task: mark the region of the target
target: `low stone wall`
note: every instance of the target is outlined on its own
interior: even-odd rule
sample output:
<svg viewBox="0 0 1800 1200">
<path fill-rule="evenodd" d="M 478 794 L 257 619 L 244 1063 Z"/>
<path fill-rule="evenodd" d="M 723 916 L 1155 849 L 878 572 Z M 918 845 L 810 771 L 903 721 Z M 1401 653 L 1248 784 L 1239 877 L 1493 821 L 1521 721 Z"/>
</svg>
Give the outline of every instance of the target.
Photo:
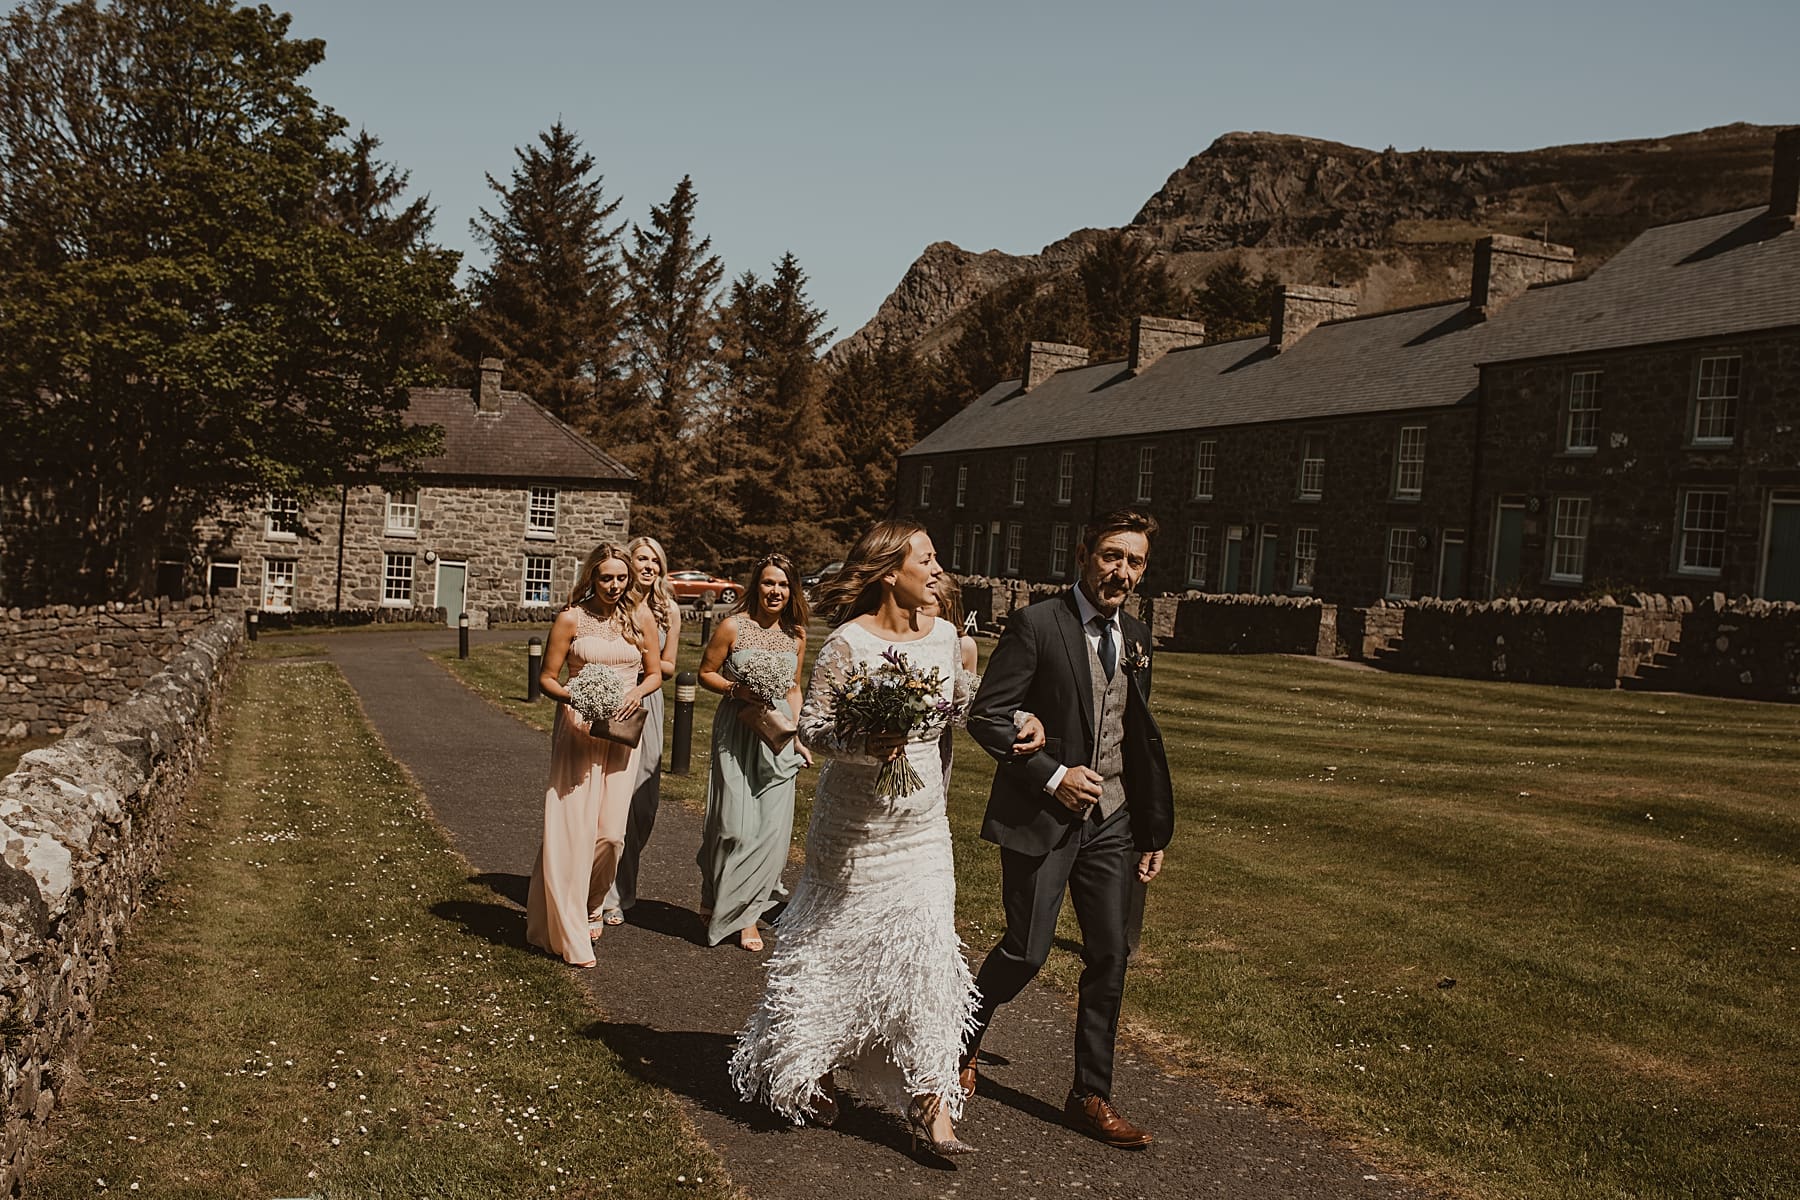
<svg viewBox="0 0 1800 1200">
<path fill-rule="evenodd" d="M 1755 699 L 1800 702 L 1800 604 L 1725 598 L 1717 594 L 1703 599 L 1683 618 L 1679 649 L 1656 686 L 1677 690 Z"/>
<path fill-rule="evenodd" d="M 283 612 L 258 611 L 256 615 L 261 629 L 279 629 L 364 626 L 374 624 L 425 624 L 446 625 L 446 610 L 441 607 L 366 607 L 334 610 L 328 609 L 306 609 Z"/>
<path fill-rule="evenodd" d="M 1265 595 L 1218 595 L 1191 593 L 1176 597 L 1158 597 L 1152 603 L 1154 632 L 1162 620 L 1169 625 L 1168 633 L 1159 635 L 1169 650 L 1206 653 L 1281 653 L 1332 657 L 1338 653 L 1337 608 L 1313 598 Z"/>
<path fill-rule="evenodd" d="M 1012 612 L 1037 601 L 1067 591 L 1068 584 L 1032 583 L 1017 579 L 967 576 L 956 576 L 962 588 L 962 598 L 965 614 L 975 614 L 980 630 L 996 633 Z"/>
<path fill-rule="evenodd" d="M 124 700 L 166 664 L 193 633 L 216 616 L 202 596 L 182 602 L 156 601 L 83 607 L 61 605 L 32 610 L 10 609 L 0 613 L 0 738 L 56 736 L 76 722 Z"/>
<path fill-rule="evenodd" d="M 118 937 L 140 902 L 144 886 L 157 871 L 164 842 L 178 803 L 207 749 L 219 688 L 243 641 L 243 622 L 235 616 L 220 616 L 194 634 L 163 669 L 123 701 L 74 725 L 55 745 L 25 754 L 16 772 L 0 780 L 0 1081 L 4 1094 L 4 1130 L 0 1148 L 0 1195 L 10 1195 L 27 1168 L 91 1027 L 95 1000 L 108 978 Z"/>
<path fill-rule="evenodd" d="M 1373 662 L 1397 644 L 1404 634 L 1406 612 L 1404 608 L 1383 603 L 1369 608 L 1341 608 L 1337 616 L 1338 652 L 1354 661 Z"/>
</svg>

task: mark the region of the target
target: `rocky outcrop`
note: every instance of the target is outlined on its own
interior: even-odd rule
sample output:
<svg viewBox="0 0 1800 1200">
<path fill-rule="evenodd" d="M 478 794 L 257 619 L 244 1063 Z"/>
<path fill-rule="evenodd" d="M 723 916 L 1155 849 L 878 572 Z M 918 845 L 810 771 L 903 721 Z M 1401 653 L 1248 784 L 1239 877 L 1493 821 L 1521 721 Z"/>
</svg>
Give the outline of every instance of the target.
<svg viewBox="0 0 1800 1200">
<path fill-rule="evenodd" d="M 194 635 L 168 665 L 129 698 L 76 724 L 54 745 L 24 755 L 16 772 L 0 780 L 0 1073 L 5 1107 L 0 1108 L 0 1194 L 13 1195 L 92 1027 L 95 999 L 109 976 L 116 945 L 159 865 L 164 841 L 179 801 L 204 756 L 220 686 L 244 639 L 242 622 L 221 616 Z"/>
<path fill-rule="evenodd" d="M 1540 236 L 1578 249 L 1577 274 L 1590 270 L 1645 228 L 1767 201 L 1773 127 L 1737 124 L 1665 138 L 1562 146 L 1516 152 L 1371 150 L 1313 138 L 1271 133 L 1228 133 L 1174 172 L 1128 224 L 1161 251 L 1178 280 L 1192 286 L 1220 259 L 1238 254 L 1254 272 L 1269 269 L 1290 282 L 1356 285 L 1363 311 L 1448 299 L 1466 290 L 1472 242 L 1488 233 Z M 950 338 L 959 313 L 995 286 L 1027 274 L 1051 276 L 1071 269 L 1099 231 L 1088 229 L 1032 255 L 973 253 L 942 241 L 928 247 L 869 323 L 832 350 L 897 342 L 932 352 Z"/>
</svg>

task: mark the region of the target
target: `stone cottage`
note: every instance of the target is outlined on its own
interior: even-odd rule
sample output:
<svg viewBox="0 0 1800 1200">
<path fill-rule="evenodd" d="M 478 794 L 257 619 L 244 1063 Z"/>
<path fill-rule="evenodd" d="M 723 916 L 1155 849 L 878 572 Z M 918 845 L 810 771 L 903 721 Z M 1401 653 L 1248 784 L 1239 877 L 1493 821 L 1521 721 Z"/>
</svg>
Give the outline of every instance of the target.
<svg viewBox="0 0 1800 1200">
<path fill-rule="evenodd" d="M 560 606 L 567 598 L 583 557 L 600 541 L 627 539 L 633 475 L 627 468 L 520 392 L 503 390 L 501 362 L 484 359 L 474 389 L 413 389 L 407 419 L 444 428 L 443 453 L 421 462 L 406 486 L 351 486 L 303 503 L 297 497 L 271 494 L 260 505 L 205 522 L 198 531 L 208 592 L 272 613 L 335 611 L 412 618 L 437 609 L 451 625 L 466 610 L 480 626 L 489 610 Z"/>
</svg>

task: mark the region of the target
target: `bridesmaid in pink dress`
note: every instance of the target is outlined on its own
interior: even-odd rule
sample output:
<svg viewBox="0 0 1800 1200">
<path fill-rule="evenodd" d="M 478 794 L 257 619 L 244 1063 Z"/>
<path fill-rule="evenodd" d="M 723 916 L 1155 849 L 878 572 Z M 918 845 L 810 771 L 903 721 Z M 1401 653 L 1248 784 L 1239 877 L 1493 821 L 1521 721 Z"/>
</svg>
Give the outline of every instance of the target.
<svg viewBox="0 0 1800 1200">
<path fill-rule="evenodd" d="M 571 677 L 592 662 L 614 669 L 632 687 L 620 716 L 629 716 L 661 682 L 658 642 L 652 618 L 625 603 L 631 571 L 624 549 L 605 543 L 588 555 L 568 606 L 557 616 L 543 661 L 540 681 L 543 691 L 560 703 L 552 735 L 550 774 L 545 798 L 543 839 L 529 885 L 526 939 L 576 967 L 596 966 L 592 943 L 604 931 L 600 909 L 617 870 L 639 759 L 639 749 L 591 736 L 586 723 L 566 704 L 568 692 L 560 677 L 566 662 Z"/>
</svg>

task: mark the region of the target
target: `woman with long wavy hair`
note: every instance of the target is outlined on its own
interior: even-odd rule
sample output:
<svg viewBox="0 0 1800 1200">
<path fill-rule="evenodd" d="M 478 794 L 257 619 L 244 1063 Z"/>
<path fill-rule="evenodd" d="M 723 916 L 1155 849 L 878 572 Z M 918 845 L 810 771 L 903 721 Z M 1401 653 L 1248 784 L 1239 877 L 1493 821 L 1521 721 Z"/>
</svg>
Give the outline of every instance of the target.
<svg viewBox="0 0 1800 1200">
<path fill-rule="evenodd" d="M 897 651 L 919 670 L 940 669 L 944 701 L 968 701 L 953 690 L 962 653 L 957 630 L 924 610 L 937 601 L 941 571 L 930 538 L 917 523 L 890 520 L 878 523 L 859 539 L 840 573 L 820 588 L 816 607 L 838 626 L 823 645 L 811 675 L 799 723 L 804 742 L 830 759 L 819 778 L 800 882 L 780 919 L 761 1000 L 739 1036 L 731 1068 L 736 1090 L 794 1120 L 830 1124 L 839 1116 L 839 1083 L 902 1114 L 915 1137 L 942 1158 L 968 1153 L 951 1124 L 964 1102 L 958 1079 L 960 1049 L 977 997 L 954 923 L 954 877 L 938 747 L 939 727 L 903 735 L 840 737 L 834 729 L 834 687 Z M 879 799 L 874 782 L 884 760 L 904 754 L 926 786 L 897 800 Z"/>
<path fill-rule="evenodd" d="M 603 904 L 603 920 L 606 925 L 618 925 L 636 901 L 641 854 L 653 829 L 659 805 L 663 747 L 664 697 L 661 688 L 645 696 L 646 723 L 639 749 L 639 760 L 617 873 Z M 629 600 L 638 616 L 649 616 L 656 634 L 656 652 L 663 680 L 673 679 L 676 675 L 681 623 L 680 608 L 668 579 L 667 556 L 657 539 L 640 535 L 626 545 L 633 576 Z"/>
<path fill-rule="evenodd" d="M 661 684 L 653 622 L 637 613 L 629 599 L 631 572 L 625 549 L 609 543 L 598 547 L 587 557 L 567 605 L 555 620 L 540 672 L 542 691 L 559 702 L 551 743 L 551 764 L 545 799 L 543 840 L 531 875 L 527 904 L 527 940 L 578 967 L 596 966 L 592 942 L 603 933 L 601 904 L 617 870 L 640 750 L 593 736 L 588 725 L 568 704 L 569 692 L 561 676 L 566 665 L 570 678 L 592 663 L 614 670 L 629 689 L 619 717 L 630 717 Z"/>
<path fill-rule="evenodd" d="M 704 649 L 699 671 L 700 685 L 722 696 L 712 727 L 712 751 L 701 845 L 696 859 L 701 875 L 701 904 L 708 922 L 707 941 L 714 946 L 734 935 L 743 949 L 755 952 L 764 948 L 757 922 L 785 895 L 781 880 L 791 843 L 796 775 L 811 759 L 811 753 L 794 738 L 776 752 L 738 714 L 747 707 L 769 701 L 746 683 L 754 656 L 770 656 L 789 687 L 769 704 L 791 719 L 797 715 L 800 701 L 800 665 L 805 657 L 807 606 L 793 562 L 784 554 L 770 552 L 753 564 L 744 592 Z"/>
</svg>

